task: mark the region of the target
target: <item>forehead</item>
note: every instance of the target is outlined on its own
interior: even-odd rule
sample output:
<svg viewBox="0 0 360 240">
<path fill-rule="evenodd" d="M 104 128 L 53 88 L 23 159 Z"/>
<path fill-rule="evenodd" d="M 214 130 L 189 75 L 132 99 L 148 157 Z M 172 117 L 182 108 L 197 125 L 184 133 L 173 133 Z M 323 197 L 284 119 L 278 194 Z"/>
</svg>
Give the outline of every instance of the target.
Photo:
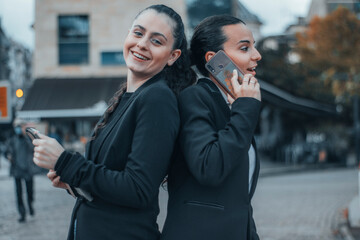
<svg viewBox="0 0 360 240">
<path fill-rule="evenodd" d="M 243 40 L 247 40 L 251 42 L 252 44 L 254 41 L 254 39 L 252 33 L 244 24 L 240 23 L 237 24 L 229 25 L 223 27 L 223 32 L 225 36 L 226 34 L 227 40 L 225 43 L 232 43 L 236 44 L 240 41 Z"/>
<path fill-rule="evenodd" d="M 144 11 L 134 20 L 133 25 L 140 25 L 144 27 L 147 31 L 154 32 L 158 32 L 163 34 L 168 37 L 168 33 L 172 35 L 172 32 L 175 26 L 175 22 L 167 15 L 163 13 L 159 13 L 153 9 L 149 9 Z"/>
</svg>

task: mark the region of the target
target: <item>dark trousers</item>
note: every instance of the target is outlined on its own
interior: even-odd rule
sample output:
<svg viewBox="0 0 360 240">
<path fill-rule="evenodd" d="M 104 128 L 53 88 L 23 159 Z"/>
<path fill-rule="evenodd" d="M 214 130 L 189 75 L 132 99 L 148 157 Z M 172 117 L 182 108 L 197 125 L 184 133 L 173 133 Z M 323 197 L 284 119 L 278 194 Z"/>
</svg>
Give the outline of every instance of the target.
<svg viewBox="0 0 360 240">
<path fill-rule="evenodd" d="M 32 204 L 34 199 L 33 196 L 33 178 L 28 179 L 16 178 L 15 177 L 15 181 L 17 200 L 17 205 L 19 213 L 22 217 L 25 217 L 26 213 L 22 195 L 22 180 L 26 181 L 25 182 L 27 195 L 27 202 L 30 213 L 32 216 L 33 211 Z"/>
</svg>

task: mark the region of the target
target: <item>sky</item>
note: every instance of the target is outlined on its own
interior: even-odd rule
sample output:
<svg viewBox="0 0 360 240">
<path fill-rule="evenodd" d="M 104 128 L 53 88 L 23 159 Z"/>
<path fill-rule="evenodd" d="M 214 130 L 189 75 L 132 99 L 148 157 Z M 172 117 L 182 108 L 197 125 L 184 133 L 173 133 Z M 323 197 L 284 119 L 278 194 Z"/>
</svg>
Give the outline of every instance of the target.
<svg viewBox="0 0 360 240">
<path fill-rule="evenodd" d="M 241 0 L 244 6 L 248 8 L 249 11 L 258 16 L 263 23 L 261 30 L 262 36 L 274 35 L 282 33 L 289 24 L 293 24 L 297 22 L 297 17 L 307 15 L 311 0 Z M 34 43 L 34 33 L 31 26 L 34 22 L 34 10 L 35 0 L 0 0 L 0 15 L 2 28 L 8 36 L 28 48 L 33 49 Z"/>
</svg>

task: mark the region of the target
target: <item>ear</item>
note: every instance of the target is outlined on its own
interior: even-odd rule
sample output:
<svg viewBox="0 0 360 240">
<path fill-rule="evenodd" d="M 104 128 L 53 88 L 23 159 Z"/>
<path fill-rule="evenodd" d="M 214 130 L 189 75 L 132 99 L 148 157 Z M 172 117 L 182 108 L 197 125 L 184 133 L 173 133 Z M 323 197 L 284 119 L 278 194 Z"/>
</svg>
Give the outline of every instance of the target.
<svg viewBox="0 0 360 240">
<path fill-rule="evenodd" d="M 181 51 L 180 49 L 177 49 L 173 50 L 168 60 L 167 64 L 168 66 L 172 66 L 177 59 L 181 56 Z"/>
<path fill-rule="evenodd" d="M 169 66 L 173 65 L 176 61 L 181 55 L 181 51 L 180 49 L 176 49 L 172 51 L 168 61 L 167 64 Z"/>
<path fill-rule="evenodd" d="M 208 51 L 207 53 L 206 51 L 205 58 L 206 62 L 208 62 L 215 54 L 216 53 L 212 51 Z"/>
</svg>

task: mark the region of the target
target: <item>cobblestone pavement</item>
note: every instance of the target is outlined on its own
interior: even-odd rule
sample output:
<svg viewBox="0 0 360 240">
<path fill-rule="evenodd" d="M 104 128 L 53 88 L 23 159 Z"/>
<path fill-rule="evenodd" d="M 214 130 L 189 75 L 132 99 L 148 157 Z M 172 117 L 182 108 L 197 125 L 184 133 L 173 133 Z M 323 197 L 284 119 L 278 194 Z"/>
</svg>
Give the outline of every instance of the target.
<svg viewBox="0 0 360 240">
<path fill-rule="evenodd" d="M 333 235 L 334 228 L 336 229 L 342 209 L 346 208 L 348 204 L 357 193 L 358 172 L 357 169 L 334 169 L 327 170 L 293 174 L 273 177 L 268 177 L 259 179 L 258 186 L 253 200 L 254 214 L 258 232 L 262 240 L 329 240 L 336 239 Z"/>
<path fill-rule="evenodd" d="M 0 191 L 1 195 L 0 200 L 0 240 L 62 240 L 66 239 L 68 226 L 71 214 L 72 207 L 75 201 L 62 190 L 53 188 L 45 176 L 35 176 L 35 203 L 34 201 L 35 217 L 29 217 L 28 215 L 26 223 L 18 223 L 17 219 L 19 217 L 17 212 L 14 186 L 14 182 L 12 178 L 0 180 Z"/>
<path fill-rule="evenodd" d="M 254 214 L 259 234 L 262 240 L 333 240 L 332 230 L 336 225 L 339 211 L 347 205 L 357 192 L 357 170 L 336 169 L 302 173 L 297 173 L 279 176 L 265 177 L 259 179 L 258 187 L 253 200 Z M 45 175 L 35 176 L 35 217 L 28 217 L 26 223 L 21 224 L 17 222 L 18 214 L 16 208 L 13 179 L 3 175 L 0 178 L 0 240 L 62 240 L 66 239 L 67 232 L 74 200 L 62 190 L 53 188 Z M 161 188 L 160 195 L 160 206 L 161 210 L 158 220 L 160 228 L 162 228 L 166 213 L 167 192 Z"/>
</svg>

